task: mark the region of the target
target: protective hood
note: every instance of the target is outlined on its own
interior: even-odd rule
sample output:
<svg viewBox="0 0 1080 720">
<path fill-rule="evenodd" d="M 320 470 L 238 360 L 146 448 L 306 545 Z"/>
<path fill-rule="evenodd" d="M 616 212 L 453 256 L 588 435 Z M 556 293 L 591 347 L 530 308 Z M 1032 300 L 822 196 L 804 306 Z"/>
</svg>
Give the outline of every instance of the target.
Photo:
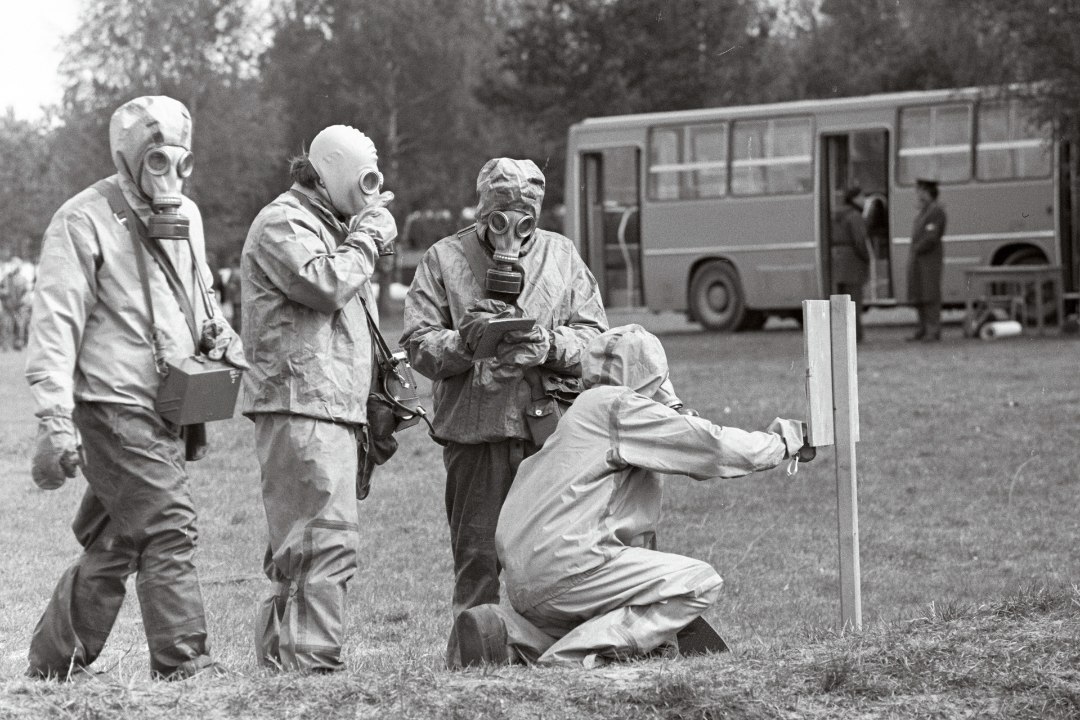
<svg viewBox="0 0 1080 720">
<path fill-rule="evenodd" d="M 166 96 L 142 96 L 134 99 L 119 107 L 112 115 L 109 133 L 111 154 L 118 173 L 146 193 L 141 184 L 144 157 L 147 150 L 157 146 L 178 146 L 190 152 L 192 143 L 192 119 L 187 109 L 181 102 Z"/>
<path fill-rule="evenodd" d="M 329 200 L 337 212 L 346 217 L 357 215 L 365 207 L 367 200 L 360 186 L 360 178 L 365 169 L 376 170 L 378 158 L 376 149 L 371 139 L 363 133 L 353 127 L 344 125 L 334 125 L 321 130 L 312 141 L 308 154 L 309 160 L 321 179 Z"/>
<path fill-rule="evenodd" d="M 582 360 L 582 379 L 587 388 L 599 385 L 626 386 L 645 396 L 667 405 L 668 396 L 675 397 L 668 376 L 669 370 L 665 352 L 659 339 L 639 325 L 632 324 L 612 328 L 592 339 Z"/>
<path fill-rule="evenodd" d="M 485 223 L 489 215 L 496 210 L 517 210 L 529 213 L 538 221 L 545 190 L 545 177 L 538 167 L 530 160 L 520 160 L 509 158 L 495 158 L 485 163 L 478 176 L 476 186 L 478 196 L 477 217 L 478 222 Z"/>
</svg>

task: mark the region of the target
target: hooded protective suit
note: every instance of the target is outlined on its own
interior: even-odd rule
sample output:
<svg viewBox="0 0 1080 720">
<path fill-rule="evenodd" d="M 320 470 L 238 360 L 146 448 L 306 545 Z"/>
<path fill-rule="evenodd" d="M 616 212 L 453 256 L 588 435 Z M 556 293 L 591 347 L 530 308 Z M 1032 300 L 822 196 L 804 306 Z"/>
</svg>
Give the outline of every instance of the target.
<svg viewBox="0 0 1080 720">
<path fill-rule="evenodd" d="M 31 639 L 30 674 L 61 675 L 93 661 L 101 650 L 123 601 L 127 576 L 137 571 L 137 588 L 154 674 L 183 676 L 208 663 L 203 605 L 193 560 L 197 532 L 184 463 L 184 445 L 177 428 L 163 421 L 153 408 L 161 378 L 155 366 L 150 316 L 141 287 L 133 240 L 100 191 L 89 187 L 61 205 L 46 230 L 35 291 L 26 374 L 41 423 L 34 479 L 47 488 L 64 482 L 55 460 L 62 456 L 64 472 L 73 477 L 78 456 L 75 426 L 83 438 L 81 463 L 89 486 L 72 527 L 85 552 L 63 576 Z M 114 112 L 110 129 L 111 150 L 118 173 L 105 181 L 117 185 L 142 224 L 149 222 L 151 197 L 140 187 L 139 176 L 144 154 L 153 147 L 190 151 L 191 119 L 181 102 L 159 96 L 133 99 Z M 170 359 L 193 355 L 196 341 L 160 266 L 145 256 L 151 298 L 161 345 Z M 190 243 L 161 243 L 178 274 L 200 326 L 207 318 L 194 273 L 201 273 L 208 287 L 213 278 L 204 258 L 202 223 L 198 208 L 185 196 L 179 209 L 190 220 Z"/>
<path fill-rule="evenodd" d="M 374 162 L 374 148 L 362 132 L 334 125 L 317 135 L 309 158 L 334 199 L 332 206 L 316 190 L 297 183 L 261 210 L 249 230 L 241 258 L 243 334 L 251 371 L 245 375 L 243 412 L 254 420 L 269 540 L 263 567 L 274 588 L 259 609 L 256 653 L 260 664 L 295 670 L 324 671 L 340 669 L 345 627 L 346 589 L 358 566 L 359 526 L 356 494 L 357 454 L 372 375 L 372 344 L 361 296 L 375 313 L 369 282 L 375 266 L 376 239 L 389 243 L 397 233 L 392 216 L 381 206 L 364 209 L 347 227 L 337 203 L 345 203 L 365 158 Z"/>
<path fill-rule="evenodd" d="M 481 239 L 477 228 L 471 227 L 437 242 L 421 260 L 406 299 L 402 343 L 414 368 L 434 382 L 434 433 L 445 444 L 444 459 L 447 469 L 446 503 L 456 575 L 453 599 L 454 615 L 469 607 L 499 600 L 499 569 L 493 543 L 498 511 L 520 461 L 538 446 L 525 419 L 537 384 L 579 378 L 581 360 L 589 341 L 605 329 L 607 322 L 596 282 L 569 239 L 555 233 L 536 229 L 517 247 L 503 246 L 507 255 L 517 252 L 517 268 L 498 268 L 494 258 L 497 243 Z M 544 184 L 543 175 L 532 162 L 500 158 L 487 162 L 477 178 L 478 213 L 481 223 L 495 211 L 538 219 Z M 535 319 L 538 326 L 525 343 L 508 346 L 495 358 L 473 360 L 472 328 L 483 323 L 490 314 L 476 310 L 478 300 L 495 309 L 485 273 L 474 267 L 478 253 L 489 267 L 523 279 L 521 294 L 505 300 L 505 312 Z"/>
<path fill-rule="evenodd" d="M 501 512 L 495 541 L 513 610 L 555 642 L 536 644 L 536 633 L 521 633 L 509 622 L 510 640 L 520 659 L 551 664 L 580 664 L 590 653 L 615 658 L 647 653 L 666 642 L 713 603 L 723 581 L 706 562 L 654 550 L 662 499 L 663 475 L 685 475 L 697 480 L 738 477 L 777 466 L 799 443 L 772 432 L 752 432 L 718 426 L 702 418 L 682 415 L 652 398 L 667 383 L 668 368 L 661 342 L 636 324 L 611 329 L 592 341 L 582 363 L 586 388 L 560 421 L 553 436 L 538 453 L 522 462 Z M 777 421 L 788 429 L 794 421 Z"/>
</svg>

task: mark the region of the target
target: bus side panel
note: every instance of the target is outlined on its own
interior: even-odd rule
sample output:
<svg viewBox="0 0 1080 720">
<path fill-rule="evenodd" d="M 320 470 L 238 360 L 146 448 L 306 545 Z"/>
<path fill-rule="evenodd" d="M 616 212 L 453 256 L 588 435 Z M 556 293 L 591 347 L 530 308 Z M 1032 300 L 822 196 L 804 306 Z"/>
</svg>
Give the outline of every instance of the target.
<svg viewBox="0 0 1080 720">
<path fill-rule="evenodd" d="M 984 182 L 961 185 L 941 185 L 939 200 L 947 214 L 942 292 L 943 302 L 947 304 L 963 303 L 965 296 L 964 269 L 982 265 L 992 265 L 999 251 L 1007 246 L 1029 245 L 1039 247 L 1050 264 L 1059 262 L 1054 224 L 1053 183 L 1048 179 L 990 183 Z M 896 187 L 892 201 L 893 257 L 899 273 L 894 279 L 897 285 L 897 300 L 908 303 L 907 274 L 911 248 L 910 241 L 917 209 L 914 190 L 909 187 Z"/>
<path fill-rule="evenodd" d="M 787 196 L 733 197 L 677 203 L 648 202 L 642 210 L 642 236 L 650 239 L 643 260 L 647 304 L 654 310 L 686 310 L 692 267 L 703 259 L 722 258 L 731 262 L 739 272 L 748 308 L 799 308 L 802 299 L 819 297 L 813 195 Z"/>
</svg>

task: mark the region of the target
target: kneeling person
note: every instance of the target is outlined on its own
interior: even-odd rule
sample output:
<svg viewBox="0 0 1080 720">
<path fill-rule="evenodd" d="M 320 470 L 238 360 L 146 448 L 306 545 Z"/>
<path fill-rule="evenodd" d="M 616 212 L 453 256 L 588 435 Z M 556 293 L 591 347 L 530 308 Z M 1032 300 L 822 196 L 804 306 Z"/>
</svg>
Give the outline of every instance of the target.
<svg viewBox="0 0 1080 720">
<path fill-rule="evenodd" d="M 775 467 L 803 447 L 802 429 L 798 421 L 776 419 L 767 432 L 748 432 L 677 412 L 665 404 L 671 394 L 666 357 L 658 339 L 636 324 L 611 329 L 592 340 L 581 366 L 586 388 L 564 417 L 540 452 L 522 462 L 499 517 L 495 541 L 512 609 L 486 604 L 463 613 L 456 622 L 463 664 L 515 661 L 577 666 L 644 655 L 668 644 L 715 601 L 723 581 L 707 562 L 654 550 L 662 498 L 663 474 L 686 475 L 695 479 L 732 478 Z"/>
</svg>

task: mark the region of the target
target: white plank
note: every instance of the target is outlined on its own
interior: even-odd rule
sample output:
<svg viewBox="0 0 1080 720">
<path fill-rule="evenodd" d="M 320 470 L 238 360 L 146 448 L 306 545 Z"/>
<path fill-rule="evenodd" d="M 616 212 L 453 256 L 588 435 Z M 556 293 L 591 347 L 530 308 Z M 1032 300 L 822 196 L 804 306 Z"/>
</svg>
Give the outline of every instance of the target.
<svg viewBox="0 0 1080 720">
<path fill-rule="evenodd" d="M 803 300 L 803 319 L 806 369 L 807 433 L 809 445 L 816 447 L 832 445 L 834 441 L 833 414 L 833 388 L 830 322 L 830 302 L 825 300 Z"/>
</svg>

